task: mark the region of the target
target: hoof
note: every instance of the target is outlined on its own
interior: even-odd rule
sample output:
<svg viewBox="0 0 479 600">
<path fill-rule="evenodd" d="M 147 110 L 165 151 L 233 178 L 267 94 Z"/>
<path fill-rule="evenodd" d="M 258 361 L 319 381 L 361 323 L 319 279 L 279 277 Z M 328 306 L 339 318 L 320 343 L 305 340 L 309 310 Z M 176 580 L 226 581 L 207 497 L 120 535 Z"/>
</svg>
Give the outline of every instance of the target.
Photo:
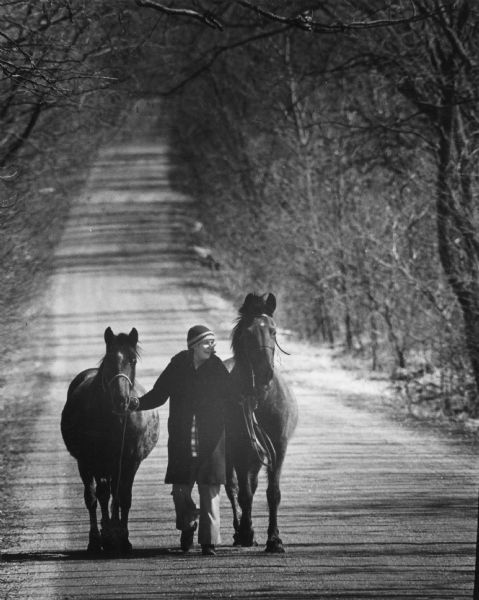
<svg viewBox="0 0 479 600">
<path fill-rule="evenodd" d="M 272 553 L 285 553 L 285 550 L 281 540 L 279 539 L 275 539 L 271 540 L 268 540 L 268 541 L 265 548 L 265 552 Z"/>
<path fill-rule="evenodd" d="M 242 533 L 238 535 L 238 542 L 235 541 L 235 545 L 240 545 L 244 547 L 253 547 L 258 545 L 258 544 L 255 538 L 254 531 L 252 530 L 245 533 Z"/>
<path fill-rule="evenodd" d="M 105 553 L 112 556 L 118 556 L 130 554 L 132 552 L 133 548 L 129 540 L 128 533 L 128 529 L 123 526 L 118 522 L 111 522 L 101 530 L 101 544 Z"/>
<path fill-rule="evenodd" d="M 109 554 L 115 554 L 117 550 L 118 545 L 110 529 L 102 529 L 101 534 L 101 544 L 104 551 Z"/>
<path fill-rule="evenodd" d="M 123 555 L 127 555 L 133 552 L 133 547 L 132 545 L 128 539 L 124 540 L 122 540 L 120 546 L 120 553 Z"/>
<path fill-rule="evenodd" d="M 87 547 L 87 552 L 90 554 L 100 554 L 102 550 L 102 543 L 100 537 L 90 537 L 89 543 Z"/>
<path fill-rule="evenodd" d="M 103 551 L 106 555 L 112 556 L 116 556 L 120 554 L 119 549 L 118 547 L 113 544 L 109 542 L 103 541 L 102 545 Z"/>
<path fill-rule="evenodd" d="M 238 531 L 236 531 L 233 536 L 233 546 L 241 546 L 241 542 L 240 535 Z"/>
</svg>

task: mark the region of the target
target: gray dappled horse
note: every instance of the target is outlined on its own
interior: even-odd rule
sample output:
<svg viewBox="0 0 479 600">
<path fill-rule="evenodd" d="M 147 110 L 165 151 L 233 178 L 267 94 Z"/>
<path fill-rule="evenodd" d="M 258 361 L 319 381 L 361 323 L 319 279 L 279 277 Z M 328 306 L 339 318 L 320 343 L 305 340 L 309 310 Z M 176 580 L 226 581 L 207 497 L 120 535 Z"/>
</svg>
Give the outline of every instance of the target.
<svg viewBox="0 0 479 600">
<path fill-rule="evenodd" d="M 284 380 L 274 367 L 274 360 L 276 341 L 276 327 L 272 317 L 276 306 L 276 300 L 273 294 L 261 296 L 248 293 L 239 311 L 239 317 L 232 334 L 233 357 L 224 362 L 231 375 L 235 396 L 241 399 L 240 403 L 228 403 L 226 423 L 227 473 L 226 491 L 233 509 L 234 541 L 235 545 L 249 546 L 256 545 L 252 519 L 252 504 L 258 481 L 258 474 L 263 464 L 267 467 L 267 498 L 269 513 L 268 536 L 265 551 L 270 552 L 285 552 L 279 533 L 277 519 L 278 507 L 281 499 L 280 480 L 282 467 L 288 444 L 297 424 L 298 416 L 297 402 Z"/>
<path fill-rule="evenodd" d="M 77 460 L 79 472 L 84 485 L 84 500 L 90 516 L 90 526 L 88 552 L 98 552 L 103 548 L 106 552 L 125 553 L 131 551 L 132 547 L 129 541 L 128 516 L 131 506 L 133 481 L 140 464 L 156 445 L 159 435 L 159 419 L 157 411 L 128 412 L 129 399 L 144 392 L 135 382 L 135 368 L 138 355 L 137 349 L 138 333 L 134 327 L 129 334 L 122 333 L 115 335 L 109 326 L 104 333 L 106 353 L 99 367 L 84 370 L 75 377 L 69 386 L 66 403 L 61 416 L 61 432 L 68 451 Z M 97 517 L 97 499 L 101 509 L 101 534 L 98 528 Z M 109 506 L 111 496 L 111 515 Z"/>
</svg>

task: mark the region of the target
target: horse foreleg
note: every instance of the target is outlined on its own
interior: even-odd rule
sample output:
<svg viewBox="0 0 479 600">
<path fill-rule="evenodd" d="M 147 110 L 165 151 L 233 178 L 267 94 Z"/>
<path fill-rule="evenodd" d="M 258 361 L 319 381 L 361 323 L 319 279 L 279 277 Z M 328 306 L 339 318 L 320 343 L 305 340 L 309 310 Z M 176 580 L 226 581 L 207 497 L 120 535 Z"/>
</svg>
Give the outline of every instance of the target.
<svg viewBox="0 0 479 600">
<path fill-rule="evenodd" d="M 114 526 L 116 530 L 116 541 L 118 548 L 121 553 L 129 553 L 133 549 L 129 539 L 128 520 L 132 502 L 132 490 L 134 479 L 140 463 L 135 463 L 124 468 L 122 473 L 120 482 L 118 486 L 118 495 L 114 494 L 112 505 L 113 505 L 112 516 Z"/>
<path fill-rule="evenodd" d="M 109 512 L 110 488 L 110 483 L 108 478 L 101 477 L 97 479 L 97 496 L 100 504 L 101 514 L 101 522 L 102 528 L 108 528 L 109 523 L 110 519 Z"/>
<path fill-rule="evenodd" d="M 281 499 L 280 483 L 281 465 L 277 464 L 275 470 L 268 470 L 268 484 L 266 493 L 269 511 L 269 516 L 268 537 L 265 552 L 281 553 L 285 552 L 281 538 L 279 536 L 279 532 L 277 520 L 278 509 Z"/>
<path fill-rule="evenodd" d="M 100 504 L 101 512 L 101 539 L 102 545 L 105 551 L 109 552 L 112 550 L 111 531 L 111 523 L 109 511 L 109 504 L 111 492 L 110 487 L 110 480 L 106 477 L 97 478 L 97 496 Z"/>
<path fill-rule="evenodd" d="M 231 505 L 233 514 L 233 526 L 234 530 L 233 541 L 233 545 L 240 545 L 239 522 L 238 486 L 236 474 L 233 468 L 227 465 L 226 481 L 225 486 L 226 493 Z"/>
<path fill-rule="evenodd" d="M 101 551 L 101 538 L 97 520 L 97 501 L 95 481 L 92 473 L 83 466 L 79 464 L 78 466 L 80 475 L 84 485 L 84 499 L 86 507 L 89 513 L 90 524 L 89 537 L 89 542 L 87 548 L 88 552 L 95 553 Z"/>
<path fill-rule="evenodd" d="M 252 522 L 252 506 L 254 494 L 257 488 L 258 480 L 259 465 L 252 470 L 243 469 L 237 469 L 239 491 L 238 494 L 238 500 L 241 510 L 241 515 L 239 527 L 239 543 L 243 546 L 248 547 L 257 545 Z"/>
</svg>

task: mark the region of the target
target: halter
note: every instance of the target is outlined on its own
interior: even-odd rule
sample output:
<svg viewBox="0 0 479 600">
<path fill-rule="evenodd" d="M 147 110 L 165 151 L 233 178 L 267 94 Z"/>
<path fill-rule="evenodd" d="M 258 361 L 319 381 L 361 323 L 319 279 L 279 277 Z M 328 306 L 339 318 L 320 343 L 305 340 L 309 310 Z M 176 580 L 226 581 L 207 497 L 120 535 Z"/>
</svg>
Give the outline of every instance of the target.
<svg viewBox="0 0 479 600">
<path fill-rule="evenodd" d="M 133 384 L 129 377 L 125 374 L 123 373 L 119 373 L 115 375 L 114 375 L 107 384 L 108 389 L 109 388 L 111 384 L 115 379 L 120 378 L 125 378 L 129 383 L 131 388 L 133 388 Z"/>
<path fill-rule="evenodd" d="M 110 387 L 112 383 L 115 379 L 125 378 L 128 382 L 130 386 L 130 393 L 134 386 L 131 380 L 126 374 L 122 373 L 118 373 L 111 378 L 106 384 L 102 374 L 102 386 L 104 390 L 108 392 L 111 397 L 111 391 Z M 129 392 L 128 397 L 128 401 L 127 408 L 129 407 L 131 400 L 131 395 Z M 115 414 L 123 415 L 123 413 L 116 413 L 115 411 L 111 411 Z"/>
<path fill-rule="evenodd" d="M 284 354 L 289 355 L 291 354 L 282 349 L 278 342 L 277 341 L 276 337 L 275 339 L 275 346 Z M 273 318 L 269 315 L 265 313 L 262 313 L 258 315 L 252 318 L 256 318 L 263 317 L 270 319 L 274 322 Z M 259 349 L 264 348 L 270 349 L 274 351 L 274 348 L 264 347 L 262 347 Z"/>
</svg>

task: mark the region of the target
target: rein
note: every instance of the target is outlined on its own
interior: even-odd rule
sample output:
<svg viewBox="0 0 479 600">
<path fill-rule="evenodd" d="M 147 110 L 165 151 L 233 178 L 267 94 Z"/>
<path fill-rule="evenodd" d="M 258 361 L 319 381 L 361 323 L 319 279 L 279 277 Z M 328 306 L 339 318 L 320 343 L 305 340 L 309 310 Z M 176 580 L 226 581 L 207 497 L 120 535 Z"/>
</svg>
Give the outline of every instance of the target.
<svg viewBox="0 0 479 600">
<path fill-rule="evenodd" d="M 257 421 L 254 411 L 243 402 L 241 405 L 248 436 L 255 452 L 261 464 L 268 468 L 273 469 L 276 461 L 276 453 L 270 438 L 262 426 Z"/>
<path fill-rule="evenodd" d="M 276 453 L 272 442 L 265 430 L 258 421 L 254 412 L 258 408 L 260 396 L 256 383 L 256 377 L 251 363 L 248 358 L 251 375 L 252 388 L 254 403 L 246 401 L 241 403 L 243 416 L 249 439 L 260 462 L 264 466 L 272 470 L 274 469 L 276 461 Z M 266 392 L 270 384 L 266 384 L 262 391 Z M 274 352 L 274 348 L 266 347 Z"/>
<path fill-rule="evenodd" d="M 282 348 L 281 347 L 278 343 L 276 339 L 275 340 L 275 344 L 282 353 L 289 356 L 290 355 L 291 355 L 290 353 L 286 351 Z"/>
</svg>

